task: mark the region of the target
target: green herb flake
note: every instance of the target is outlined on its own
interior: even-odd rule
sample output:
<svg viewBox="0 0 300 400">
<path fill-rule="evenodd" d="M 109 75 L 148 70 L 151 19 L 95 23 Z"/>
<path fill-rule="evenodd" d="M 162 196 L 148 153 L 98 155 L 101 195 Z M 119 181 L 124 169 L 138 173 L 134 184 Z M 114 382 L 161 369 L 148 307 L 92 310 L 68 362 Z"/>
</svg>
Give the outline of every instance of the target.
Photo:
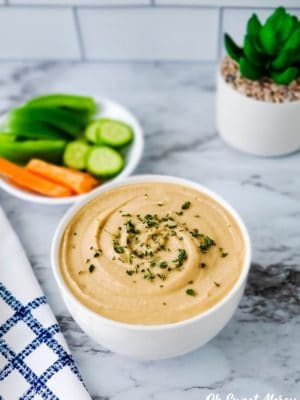
<svg viewBox="0 0 300 400">
<path fill-rule="evenodd" d="M 92 263 L 89 267 L 89 273 L 92 273 L 95 269 L 95 265 L 93 264 Z"/>
<path fill-rule="evenodd" d="M 136 272 L 133 270 L 126 270 L 126 273 L 130 276 L 131 276 Z"/>
<path fill-rule="evenodd" d="M 228 255 L 228 252 L 224 252 L 224 249 L 223 248 L 219 248 L 219 252 L 221 257 L 224 258 Z"/>
<path fill-rule="evenodd" d="M 159 265 L 160 268 L 164 269 L 168 267 L 168 265 L 166 261 L 161 261 Z"/>
<path fill-rule="evenodd" d="M 216 244 L 214 240 L 209 237 L 210 236 L 205 235 L 202 239 L 202 243 L 199 247 L 201 253 L 206 253 L 209 249 L 210 247 L 215 245 Z"/>
<path fill-rule="evenodd" d="M 172 261 L 176 264 L 176 267 L 181 267 L 186 259 L 187 259 L 187 254 L 185 249 L 178 249 L 178 255 L 176 259 Z"/>
<path fill-rule="evenodd" d="M 217 282 L 214 282 L 215 286 L 220 287 L 221 284 Z"/>
<path fill-rule="evenodd" d="M 196 296 L 196 293 L 194 289 L 190 288 L 186 290 L 186 294 L 190 296 Z"/>
<path fill-rule="evenodd" d="M 189 201 L 187 201 L 183 203 L 181 207 L 182 210 L 185 210 L 190 208 L 191 202 Z"/>
</svg>

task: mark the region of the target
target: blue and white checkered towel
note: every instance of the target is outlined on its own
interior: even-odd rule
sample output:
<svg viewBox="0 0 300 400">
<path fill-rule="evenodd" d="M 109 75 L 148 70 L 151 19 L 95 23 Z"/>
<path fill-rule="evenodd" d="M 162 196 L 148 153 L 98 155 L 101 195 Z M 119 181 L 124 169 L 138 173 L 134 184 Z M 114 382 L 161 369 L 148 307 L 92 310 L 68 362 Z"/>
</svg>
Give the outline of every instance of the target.
<svg viewBox="0 0 300 400">
<path fill-rule="evenodd" d="M 0 399 L 9 400 L 27 400 L 31 399 L 38 400 L 44 399 L 51 400 L 91 400 L 83 384 L 78 370 L 61 332 L 59 326 L 35 277 L 21 245 L 0 207 Z"/>
</svg>

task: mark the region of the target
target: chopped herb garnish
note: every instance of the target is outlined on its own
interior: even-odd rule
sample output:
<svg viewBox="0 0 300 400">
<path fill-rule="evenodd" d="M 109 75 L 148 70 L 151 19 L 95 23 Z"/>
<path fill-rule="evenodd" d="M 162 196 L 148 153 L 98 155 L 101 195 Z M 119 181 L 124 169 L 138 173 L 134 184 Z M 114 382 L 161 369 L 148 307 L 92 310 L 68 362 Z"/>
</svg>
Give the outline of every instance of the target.
<svg viewBox="0 0 300 400">
<path fill-rule="evenodd" d="M 92 273 L 95 269 L 95 265 L 91 264 L 89 267 L 89 272 Z"/>
<path fill-rule="evenodd" d="M 195 281 L 191 280 L 187 283 L 189 284 L 193 284 L 194 282 Z"/>
<path fill-rule="evenodd" d="M 129 217 L 133 216 L 129 213 L 125 214 L 122 214 L 122 217 Z"/>
<path fill-rule="evenodd" d="M 100 250 L 99 252 L 98 250 L 96 253 L 95 251 L 94 257 L 96 258 L 100 256 L 101 254 Z"/>
<path fill-rule="evenodd" d="M 186 294 L 190 296 L 196 296 L 196 293 L 194 289 L 190 288 L 186 290 Z"/>
<path fill-rule="evenodd" d="M 153 274 L 149 268 L 147 268 L 147 273 L 144 275 L 144 279 L 146 279 L 150 281 L 153 281 L 155 279 L 155 275 Z"/>
<path fill-rule="evenodd" d="M 220 287 L 220 283 L 216 282 L 213 283 L 218 287 Z"/>
<path fill-rule="evenodd" d="M 225 250 L 223 248 L 219 248 L 219 252 L 221 257 L 224 258 L 228 255 L 228 253 L 223 251 Z"/>
<path fill-rule="evenodd" d="M 162 205 L 163 207 L 163 203 L 159 202 L 158 204 L 157 202 L 157 206 L 161 207 Z"/>
<path fill-rule="evenodd" d="M 199 247 L 199 248 L 202 253 L 206 253 L 210 247 L 215 245 L 215 244 L 214 240 L 209 237 L 210 236 L 205 235 L 202 239 L 202 243 Z"/>
<path fill-rule="evenodd" d="M 80 275 L 85 271 L 80 270 L 78 273 Z"/>
<path fill-rule="evenodd" d="M 196 238 L 200 236 L 199 230 L 198 229 L 194 229 L 190 232 L 192 236 Z"/>
<path fill-rule="evenodd" d="M 128 234 L 129 233 L 136 234 L 140 233 L 140 231 L 136 229 L 134 224 L 133 224 L 131 220 L 129 220 L 124 224 L 125 226 Z"/>
<path fill-rule="evenodd" d="M 144 218 L 144 222 L 148 228 L 149 227 L 158 226 L 159 224 L 159 223 L 158 219 L 156 215 L 147 214 Z"/>
<path fill-rule="evenodd" d="M 206 267 L 206 263 L 202 262 L 201 262 L 200 266 L 201 268 L 205 268 Z"/>
<path fill-rule="evenodd" d="M 126 273 L 130 276 L 131 276 L 136 272 L 133 270 L 126 270 Z"/>
<path fill-rule="evenodd" d="M 187 201 L 183 203 L 181 207 L 183 210 L 189 209 L 191 204 L 191 202 L 189 201 Z"/>
<path fill-rule="evenodd" d="M 183 215 L 183 211 L 180 211 L 175 213 L 178 215 L 181 216 Z"/>
<path fill-rule="evenodd" d="M 166 261 L 161 261 L 159 265 L 160 268 L 164 269 L 168 267 L 168 265 Z"/>
<path fill-rule="evenodd" d="M 124 247 L 125 246 L 120 246 L 120 245 L 119 241 L 114 240 L 114 249 L 116 253 L 121 254 L 125 252 Z"/>
<path fill-rule="evenodd" d="M 184 249 L 178 249 L 178 255 L 176 259 L 172 261 L 176 264 L 176 267 L 180 267 L 182 266 L 184 262 L 187 258 L 186 250 Z"/>
</svg>

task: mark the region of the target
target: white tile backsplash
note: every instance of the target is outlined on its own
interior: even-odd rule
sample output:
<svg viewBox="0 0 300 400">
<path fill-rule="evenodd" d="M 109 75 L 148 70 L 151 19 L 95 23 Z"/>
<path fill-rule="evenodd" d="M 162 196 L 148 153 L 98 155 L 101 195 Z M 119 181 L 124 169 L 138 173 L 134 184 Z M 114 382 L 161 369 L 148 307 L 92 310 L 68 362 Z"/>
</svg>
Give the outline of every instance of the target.
<svg viewBox="0 0 300 400">
<path fill-rule="evenodd" d="M 218 9 L 212 9 L 164 9 L 149 8 L 147 9 L 131 9 L 101 10 L 79 9 L 78 12 L 86 58 L 90 59 L 113 60 L 192 60 L 213 61 L 217 58 L 218 35 Z"/>
<path fill-rule="evenodd" d="M 74 6 L 72 5 L 79 6 L 126 6 L 124 5 L 133 6 L 137 6 L 150 5 L 152 0 L 8 0 L 9 4 L 16 5 L 57 5 Z"/>
<path fill-rule="evenodd" d="M 80 53 L 72 10 L 70 9 L 39 8 L 31 7 L 30 8 L 2 7 L 0 11 L 0 59 L 80 59 Z"/>
<path fill-rule="evenodd" d="M 300 0 L 239 0 L 154 0 L 156 5 L 176 5 L 187 6 L 194 5 L 211 6 L 234 7 L 249 7 L 253 8 L 258 7 L 275 7 L 283 5 L 286 7 L 300 7 Z"/>
<path fill-rule="evenodd" d="M 300 0 L 133 0 L 0 0 L 0 60 L 47 59 L 68 60 L 73 59 L 121 61 L 206 61 L 210 62 L 225 54 L 223 43 L 223 33 L 228 31 L 238 43 L 242 42 L 247 20 L 254 11 L 264 20 L 268 16 L 273 8 L 283 4 L 300 17 Z"/>
</svg>

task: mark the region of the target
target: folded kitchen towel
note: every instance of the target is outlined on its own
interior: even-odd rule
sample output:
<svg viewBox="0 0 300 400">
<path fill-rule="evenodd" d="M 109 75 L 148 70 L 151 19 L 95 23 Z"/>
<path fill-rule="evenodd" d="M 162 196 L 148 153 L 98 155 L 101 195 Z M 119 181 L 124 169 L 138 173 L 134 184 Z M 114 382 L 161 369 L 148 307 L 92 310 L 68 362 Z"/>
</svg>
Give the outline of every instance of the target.
<svg viewBox="0 0 300 400">
<path fill-rule="evenodd" d="M 91 399 L 84 386 L 78 370 L 61 332 L 59 326 L 35 277 L 21 245 L 0 206 L 0 399 L 9 400 L 45 399 L 50 400 L 86 400 Z"/>
</svg>

